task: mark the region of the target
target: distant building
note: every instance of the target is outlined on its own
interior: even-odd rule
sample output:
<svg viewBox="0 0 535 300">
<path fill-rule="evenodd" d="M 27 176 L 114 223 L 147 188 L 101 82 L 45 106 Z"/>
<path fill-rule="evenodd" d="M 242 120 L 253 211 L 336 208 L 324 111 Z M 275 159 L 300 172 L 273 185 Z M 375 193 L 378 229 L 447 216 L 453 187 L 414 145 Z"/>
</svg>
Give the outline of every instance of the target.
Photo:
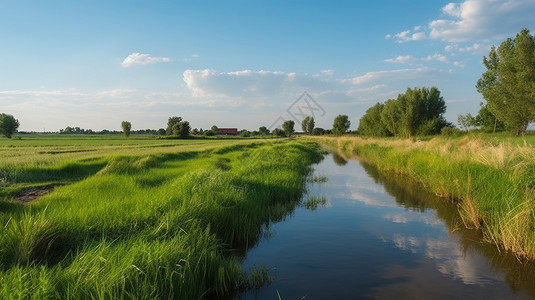
<svg viewBox="0 0 535 300">
<path fill-rule="evenodd" d="M 238 129 L 236 128 L 218 128 L 218 132 L 219 134 L 232 135 L 238 135 Z"/>
</svg>

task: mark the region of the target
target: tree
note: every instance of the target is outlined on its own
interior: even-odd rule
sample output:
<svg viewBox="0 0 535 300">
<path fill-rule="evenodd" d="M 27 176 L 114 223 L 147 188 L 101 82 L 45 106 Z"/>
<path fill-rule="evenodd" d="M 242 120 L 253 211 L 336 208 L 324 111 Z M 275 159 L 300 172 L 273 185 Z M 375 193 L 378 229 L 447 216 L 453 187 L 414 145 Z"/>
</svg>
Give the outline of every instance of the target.
<svg viewBox="0 0 535 300">
<path fill-rule="evenodd" d="M 187 121 L 181 121 L 173 126 L 173 134 L 174 136 L 178 136 L 180 138 L 187 138 L 190 136 L 190 132 L 191 128 L 189 122 Z"/>
<path fill-rule="evenodd" d="M 292 120 L 286 120 L 282 125 L 282 129 L 283 129 L 286 136 L 290 137 L 294 132 L 294 128 L 295 122 Z"/>
<path fill-rule="evenodd" d="M 173 116 L 174 117 L 170 117 L 168 120 L 166 131 L 167 135 L 173 135 L 173 128 L 174 126 L 182 121 L 182 119 L 181 117 Z"/>
<path fill-rule="evenodd" d="M 303 132 L 308 134 L 312 134 L 313 130 L 315 126 L 315 121 L 313 117 L 309 116 L 308 116 L 304 118 L 301 125 L 302 125 L 302 128 Z"/>
<path fill-rule="evenodd" d="M 312 134 L 315 135 L 323 135 L 325 134 L 325 130 L 322 128 L 317 127 L 313 129 Z"/>
<path fill-rule="evenodd" d="M 511 127 L 516 135 L 524 134 L 529 123 L 535 121 L 535 39 L 530 34 L 529 29 L 523 29 L 514 39 L 510 38 L 501 43 L 498 48 L 493 46 L 490 51 L 488 57 L 484 57 L 483 63 L 487 70 L 478 81 L 476 87 L 487 102 L 487 109 L 500 121 Z"/>
<path fill-rule="evenodd" d="M 272 132 L 272 135 L 280 137 L 285 137 L 286 135 L 284 131 L 285 130 L 283 130 L 279 128 L 275 128 Z"/>
<path fill-rule="evenodd" d="M 369 108 L 364 115 L 360 118 L 358 130 L 359 134 L 367 136 L 387 136 L 391 135 L 390 131 L 388 130 L 386 126 L 381 119 L 381 113 L 385 105 L 381 103 L 377 103 L 377 104 Z"/>
<path fill-rule="evenodd" d="M 1 114 L 0 115 L 0 134 L 1 134 L 8 138 L 11 138 L 14 133 L 18 131 L 17 130 L 20 124 L 18 120 L 13 117 L 13 115 L 3 113 Z"/>
<path fill-rule="evenodd" d="M 350 126 L 350 122 L 348 116 L 346 115 L 339 115 L 334 119 L 333 126 L 333 133 L 338 136 L 344 134 L 348 130 Z"/>
<path fill-rule="evenodd" d="M 218 135 L 219 133 L 219 128 L 215 125 L 214 124 L 211 128 L 211 132 L 212 131 L 214 135 Z"/>
<path fill-rule="evenodd" d="M 167 135 L 171 135 L 176 136 L 180 138 L 187 138 L 190 136 L 190 132 L 191 128 L 189 122 L 187 121 L 183 121 L 181 117 L 174 116 L 169 118 L 167 127 L 166 131 Z"/>
<path fill-rule="evenodd" d="M 436 87 L 424 88 L 408 88 L 404 94 L 399 94 L 397 98 L 386 101 L 381 114 L 381 120 L 386 127 L 393 135 L 398 136 L 409 137 L 418 134 L 422 135 L 437 134 L 441 132 L 442 127 L 449 125 L 443 116 L 446 110 L 445 100 L 440 96 L 440 92 Z"/>
<path fill-rule="evenodd" d="M 488 105 L 483 104 L 485 103 L 480 103 L 481 108 L 475 118 L 475 123 L 474 121 L 475 126 L 479 126 L 483 131 L 488 132 L 497 132 L 511 129 L 511 126 L 508 126 L 501 121 L 497 119 L 495 115 L 491 113 L 489 109 L 488 110 Z"/>
<path fill-rule="evenodd" d="M 121 125 L 123 132 L 126 137 L 129 137 L 131 132 L 131 123 L 128 121 L 122 121 Z"/>
<path fill-rule="evenodd" d="M 268 130 L 265 126 L 261 126 L 260 128 L 259 126 L 259 131 L 260 135 L 269 135 L 269 128 Z"/>
<path fill-rule="evenodd" d="M 457 120 L 458 123 L 461 128 L 466 131 L 471 127 L 476 126 L 476 119 L 469 113 L 465 114 L 467 115 L 463 115 L 459 114 Z"/>
</svg>

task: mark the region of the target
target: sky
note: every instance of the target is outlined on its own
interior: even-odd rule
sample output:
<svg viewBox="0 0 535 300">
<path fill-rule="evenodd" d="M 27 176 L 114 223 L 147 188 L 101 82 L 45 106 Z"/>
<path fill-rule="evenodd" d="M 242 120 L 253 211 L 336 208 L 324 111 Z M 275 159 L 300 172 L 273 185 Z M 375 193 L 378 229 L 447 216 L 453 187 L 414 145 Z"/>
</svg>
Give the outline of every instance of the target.
<svg viewBox="0 0 535 300">
<path fill-rule="evenodd" d="M 492 47 L 528 28 L 535 35 L 535 0 L 469 0 L 454 2 L 437 0 L 311 1 L 241 1 L 229 0 L 207 1 L 118 1 L 0 0 L 0 113 L 12 114 L 20 123 L 19 131 L 58 131 L 68 126 L 96 130 L 121 130 L 121 121 L 131 121 L 133 130 L 165 128 L 168 117 L 179 116 L 188 121 L 193 128 L 228 127 L 257 130 L 261 125 L 273 129 L 285 120 L 295 120 L 297 130 L 304 115 L 314 116 L 317 127 L 332 128 L 333 119 L 340 114 L 349 115 L 352 130 L 357 129 L 360 117 L 373 105 L 396 97 L 408 88 L 437 86 L 447 104 L 446 119 L 456 125 L 458 114 L 477 114 L 482 97 L 474 87 L 484 71 L 482 61 Z"/>
</svg>

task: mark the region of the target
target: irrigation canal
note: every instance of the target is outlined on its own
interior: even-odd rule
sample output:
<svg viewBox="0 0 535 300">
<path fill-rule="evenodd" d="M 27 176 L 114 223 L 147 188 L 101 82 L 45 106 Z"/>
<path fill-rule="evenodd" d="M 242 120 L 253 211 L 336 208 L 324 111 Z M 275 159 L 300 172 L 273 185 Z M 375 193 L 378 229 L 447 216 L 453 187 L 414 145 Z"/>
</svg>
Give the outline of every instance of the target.
<svg viewBox="0 0 535 300">
<path fill-rule="evenodd" d="M 355 161 L 347 161 L 335 154 L 330 154 L 315 167 L 314 177 L 327 177 L 327 182 L 314 181 L 308 184 L 308 191 L 303 200 L 311 198 L 327 200 L 316 208 L 301 206 L 297 208 L 282 221 L 271 225 L 268 230 L 269 234 L 245 254 L 243 261 L 244 268 L 251 269 L 253 264 L 266 266 L 274 279 L 272 283 L 258 290 L 237 295 L 234 299 L 280 299 L 309 299 L 535 299 L 535 265 L 521 263 L 513 256 L 499 252 L 493 247 L 482 242 L 477 231 L 462 229 L 455 205 L 426 192 L 422 187 L 398 176 L 381 174 L 371 166 Z"/>
</svg>

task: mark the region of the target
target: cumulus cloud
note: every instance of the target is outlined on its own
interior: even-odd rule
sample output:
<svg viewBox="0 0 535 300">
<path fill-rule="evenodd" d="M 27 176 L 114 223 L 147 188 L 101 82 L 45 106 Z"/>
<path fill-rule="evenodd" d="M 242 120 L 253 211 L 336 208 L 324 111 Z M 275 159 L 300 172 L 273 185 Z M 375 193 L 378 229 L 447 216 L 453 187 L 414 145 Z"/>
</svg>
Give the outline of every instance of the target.
<svg viewBox="0 0 535 300">
<path fill-rule="evenodd" d="M 419 40 L 426 38 L 441 40 L 446 42 L 489 41 L 498 40 L 513 36 L 525 27 L 533 27 L 535 23 L 533 16 L 535 9 L 535 2 L 531 0 L 466 0 L 461 3 L 450 3 L 441 8 L 445 18 L 433 20 L 425 26 L 417 26 L 412 30 L 406 30 L 394 35 L 387 35 L 387 37 L 394 38 L 399 42 L 403 42 Z"/>
<path fill-rule="evenodd" d="M 121 66 L 125 68 L 138 65 L 145 65 L 171 61 L 171 59 L 166 57 L 153 57 L 148 54 L 144 54 L 136 52 L 134 52 L 126 57 L 121 64 Z"/>
</svg>

